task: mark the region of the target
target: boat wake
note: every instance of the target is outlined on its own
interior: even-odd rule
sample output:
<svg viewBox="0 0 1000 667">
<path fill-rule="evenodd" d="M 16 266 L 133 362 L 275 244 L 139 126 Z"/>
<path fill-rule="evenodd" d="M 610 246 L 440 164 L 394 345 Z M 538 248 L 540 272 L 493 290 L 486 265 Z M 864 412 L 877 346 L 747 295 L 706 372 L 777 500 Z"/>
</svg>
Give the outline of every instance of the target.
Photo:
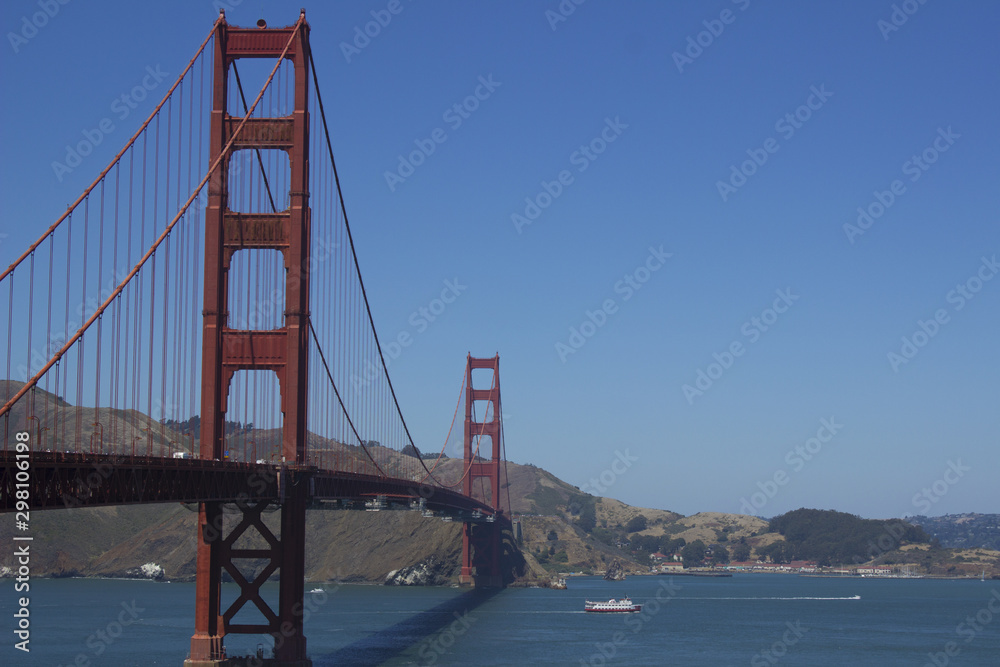
<svg viewBox="0 0 1000 667">
<path fill-rule="evenodd" d="M 807 597 L 803 596 L 797 597 L 680 597 L 676 599 L 693 600 L 778 600 L 782 601 L 795 600 L 861 600 L 860 595 L 845 597 Z"/>
</svg>

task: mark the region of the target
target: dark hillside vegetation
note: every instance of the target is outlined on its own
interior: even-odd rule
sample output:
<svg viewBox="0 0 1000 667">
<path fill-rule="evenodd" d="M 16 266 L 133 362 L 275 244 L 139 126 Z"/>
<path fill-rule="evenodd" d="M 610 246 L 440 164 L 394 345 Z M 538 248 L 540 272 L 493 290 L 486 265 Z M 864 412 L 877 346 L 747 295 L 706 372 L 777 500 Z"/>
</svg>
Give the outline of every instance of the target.
<svg viewBox="0 0 1000 667">
<path fill-rule="evenodd" d="M 864 519 L 851 514 L 828 510 L 798 509 L 773 518 L 769 523 L 769 531 L 778 533 L 785 538 L 785 542 L 776 542 L 761 550 L 760 555 L 769 556 L 773 562 L 788 562 L 792 560 L 813 560 L 823 565 L 862 563 L 907 544 L 929 544 L 932 538 L 920 527 L 899 519 L 880 520 Z"/>
</svg>

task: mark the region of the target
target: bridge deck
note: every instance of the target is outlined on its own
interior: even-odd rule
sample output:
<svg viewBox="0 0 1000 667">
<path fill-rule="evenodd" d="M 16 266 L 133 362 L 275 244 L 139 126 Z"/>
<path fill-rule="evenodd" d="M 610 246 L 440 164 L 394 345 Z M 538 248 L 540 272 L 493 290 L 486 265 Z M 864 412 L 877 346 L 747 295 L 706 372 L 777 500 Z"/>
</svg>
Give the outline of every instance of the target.
<svg viewBox="0 0 1000 667">
<path fill-rule="evenodd" d="M 403 479 L 318 469 L 310 466 L 295 466 L 195 459 L 169 459 L 157 457 L 100 455 L 35 451 L 28 460 L 28 482 L 19 488 L 29 490 L 28 505 L 32 511 L 77 507 L 174 502 L 226 502 L 267 500 L 281 502 L 284 484 L 306 483 L 310 485 L 309 498 L 314 501 L 362 502 L 381 496 L 401 502 L 423 499 L 427 509 L 452 513 L 478 511 L 488 517 L 494 510 L 479 501 L 452 490 Z M 0 456 L 0 513 L 16 510 L 18 483 L 18 458 L 14 452 L 3 452 Z"/>
</svg>

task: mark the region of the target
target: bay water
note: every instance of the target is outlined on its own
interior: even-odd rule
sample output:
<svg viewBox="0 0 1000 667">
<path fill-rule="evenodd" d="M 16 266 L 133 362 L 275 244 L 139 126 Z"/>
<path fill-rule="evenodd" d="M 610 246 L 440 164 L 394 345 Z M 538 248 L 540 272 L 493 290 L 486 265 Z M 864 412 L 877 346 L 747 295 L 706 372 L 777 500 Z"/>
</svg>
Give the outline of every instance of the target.
<svg viewBox="0 0 1000 667">
<path fill-rule="evenodd" d="M 455 588 L 393 587 L 338 584 L 307 585 L 305 629 L 310 655 L 317 667 L 329 665 L 888 665 L 1000 665 L 1000 582 L 971 580 L 826 578 L 785 575 L 739 574 L 723 578 L 646 576 L 611 583 L 595 577 L 572 577 L 567 590 L 513 588 L 497 592 L 478 592 Z M 126 580 L 34 579 L 30 591 L 30 654 L 14 649 L 17 599 L 12 580 L 3 580 L 0 604 L 7 629 L 0 653 L 1 665 L 168 665 L 179 667 L 187 655 L 194 617 L 194 584 Z M 645 606 L 640 614 L 585 614 L 583 601 L 625 597 Z M 270 654 L 270 639 L 233 633 L 225 640 L 229 654 Z M 236 617 L 241 622 L 257 622 L 262 616 L 249 608 Z M 267 583 L 262 594 L 273 606 L 278 585 Z M 235 600 L 236 587 L 224 584 L 225 603 Z"/>
</svg>

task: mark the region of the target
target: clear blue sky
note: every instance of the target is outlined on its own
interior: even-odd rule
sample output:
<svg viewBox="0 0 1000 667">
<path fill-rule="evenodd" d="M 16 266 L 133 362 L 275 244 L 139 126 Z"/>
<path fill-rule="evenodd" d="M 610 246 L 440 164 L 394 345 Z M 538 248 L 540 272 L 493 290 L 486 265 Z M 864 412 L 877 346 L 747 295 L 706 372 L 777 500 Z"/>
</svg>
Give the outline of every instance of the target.
<svg viewBox="0 0 1000 667">
<path fill-rule="evenodd" d="M 802 506 L 843 510 L 869 517 L 1000 511 L 999 280 L 997 270 L 999 190 L 1000 6 L 993 2 L 896 2 L 914 13 L 894 16 L 893 2 L 585 2 L 564 18 L 557 2 L 312 2 L 306 12 L 360 261 L 383 340 L 408 331 L 415 339 L 390 368 L 417 444 L 434 451 L 445 437 L 467 354 L 500 355 L 507 452 L 511 461 L 540 465 L 570 483 L 634 504 L 680 511 L 749 511 L 769 516 Z M 50 165 L 110 112 L 110 103 L 158 65 L 174 79 L 208 32 L 222 3 L 233 25 L 293 23 L 303 2 L 68 2 L 35 33 L 23 27 L 40 10 L 38 1 L 10 0 L 0 8 L 2 85 L 0 263 L 6 266 L 80 193 L 156 104 L 151 98 L 115 128 L 93 158 L 59 182 Z M 450 279 L 465 288 L 426 329 L 411 315 L 431 305 Z M 439 130 L 434 150 L 411 174 L 398 163 Z M 391 20 L 358 49 L 354 29 L 389 15 Z M 873 214 L 856 230 L 859 206 Z M 546 207 L 528 212 L 527 197 Z"/>
</svg>

